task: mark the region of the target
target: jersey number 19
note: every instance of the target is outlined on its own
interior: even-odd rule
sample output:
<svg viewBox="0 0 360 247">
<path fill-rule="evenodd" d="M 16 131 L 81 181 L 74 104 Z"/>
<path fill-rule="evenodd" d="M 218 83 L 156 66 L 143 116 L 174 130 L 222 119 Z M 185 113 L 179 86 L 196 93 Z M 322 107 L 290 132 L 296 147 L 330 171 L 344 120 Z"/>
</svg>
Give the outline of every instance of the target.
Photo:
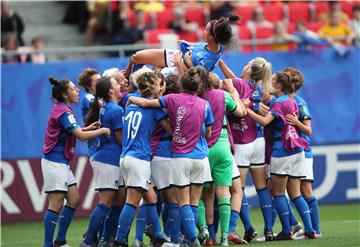
<svg viewBox="0 0 360 247">
<path fill-rule="evenodd" d="M 130 113 L 126 115 L 125 120 L 126 121 L 128 122 L 128 126 L 127 127 L 128 131 L 127 132 L 128 138 L 134 139 L 138 131 L 142 118 L 142 114 L 141 112 L 137 112 L 131 111 Z"/>
</svg>

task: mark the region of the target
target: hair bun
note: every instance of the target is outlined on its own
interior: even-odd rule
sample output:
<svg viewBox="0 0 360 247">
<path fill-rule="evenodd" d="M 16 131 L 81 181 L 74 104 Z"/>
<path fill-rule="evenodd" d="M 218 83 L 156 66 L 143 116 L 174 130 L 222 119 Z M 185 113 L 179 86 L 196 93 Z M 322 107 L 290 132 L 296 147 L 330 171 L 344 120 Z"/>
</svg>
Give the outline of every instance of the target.
<svg viewBox="0 0 360 247">
<path fill-rule="evenodd" d="M 54 76 L 50 76 L 49 79 L 49 81 L 51 85 L 55 85 L 59 83 L 59 82 Z"/>
</svg>

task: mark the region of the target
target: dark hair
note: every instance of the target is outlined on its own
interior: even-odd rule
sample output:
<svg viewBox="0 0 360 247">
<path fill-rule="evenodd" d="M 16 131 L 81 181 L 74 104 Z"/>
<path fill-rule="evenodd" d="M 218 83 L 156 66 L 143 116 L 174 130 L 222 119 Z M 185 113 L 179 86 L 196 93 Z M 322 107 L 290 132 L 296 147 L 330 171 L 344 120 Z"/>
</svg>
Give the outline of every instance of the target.
<svg viewBox="0 0 360 247">
<path fill-rule="evenodd" d="M 142 74 L 141 74 L 137 80 L 138 88 L 138 89 L 141 93 L 141 96 L 144 97 L 148 97 L 152 96 L 154 87 L 158 82 L 160 85 L 160 80 L 157 75 L 153 72 L 146 72 Z"/>
<path fill-rule="evenodd" d="M 304 77 L 302 73 L 298 70 L 294 68 L 290 67 L 288 67 L 283 70 L 283 71 L 290 74 L 292 84 L 295 91 L 299 90 L 304 84 Z"/>
<path fill-rule="evenodd" d="M 100 105 L 99 101 L 102 99 L 106 102 L 108 102 L 110 98 L 109 97 L 109 91 L 112 87 L 112 85 L 111 81 L 112 77 L 102 77 L 97 80 L 96 85 L 96 92 L 94 100 L 90 107 L 89 111 L 87 114 L 85 118 L 85 126 L 87 126 L 97 121 L 98 121 L 99 117 L 100 109 Z"/>
<path fill-rule="evenodd" d="M 168 76 L 165 79 L 166 85 L 166 89 L 164 93 L 164 95 L 170 94 L 173 93 L 178 93 L 180 90 L 178 82 L 179 80 L 179 76 L 173 74 Z"/>
<path fill-rule="evenodd" d="M 207 69 L 204 68 L 206 67 L 201 66 L 197 66 L 198 71 L 200 78 L 200 84 L 198 89 L 197 94 L 199 97 L 204 98 L 205 97 L 204 92 L 205 94 L 206 90 L 210 88 L 209 81 L 209 73 Z"/>
<path fill-rule="evenodd" d="M 79 75 L 78 80 L 78 84 L 79 86 L 84 88 L 86 92 L 90 93 L 89 92 L 91 85 L 92 78 L 91 77 L 96 74 L 100 74 L 96 69 L 92 68 L 87 68 Z"/>
<path fill-rule="evenodd" d="M 352 8 L 352 12 L 359 11 L 360 11 L 360 5 L 354 5 Z"/>
<path fill-rule="evenodd" d="M 210 21 L 210 31 L 216 43 L 219 43 L 223 45 L 228 45 L 230 42 L 232 37 L 232 33 L 231 22 L 237 21 L 241 18 L 237 15 L 231 14 L 226 17 L 222 17 L 219 19 Z"/>
<path fill-rule="evenodd" d="M 60 102 L 64 102 L 64 95 L 67 91 L 70 81 L 71 80 L 64 80 L 66 79 L 61 80 L 57 80 L 54 76 L 50 76 L 49 79 L 49 81 L 52 86 L 52 98 L 55 99 Z"/>
<path fill-rule="evenodd" d="M 275 72 L 276 80 L 277 82 L 281 84 L 282 92 L 290 94 L 294 92 L 294 88 L 293 88 L 291 80 L 291 76 L 290 73 L 286 72 L 277 72 L 276 74 Z"/>
<path fill-rule="evenodd" d="M 199 69 L 196 67 L 191 67 L 181 78 L 181 83 L 183 91 L 187 93 L 197 93 L 200 87 L 201 81 L 201 79 L 199 73 Z"/>
</svg>

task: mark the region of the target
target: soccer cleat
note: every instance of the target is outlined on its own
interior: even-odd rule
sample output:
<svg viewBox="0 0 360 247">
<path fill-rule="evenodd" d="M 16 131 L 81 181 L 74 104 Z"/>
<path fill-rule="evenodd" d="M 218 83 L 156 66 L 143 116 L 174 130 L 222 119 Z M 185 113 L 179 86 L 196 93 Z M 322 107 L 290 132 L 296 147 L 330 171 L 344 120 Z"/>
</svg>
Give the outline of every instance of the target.
<svg viewBox="0 0 360 247">
<path fill-rule="evenodd" d="M 296 225 L 292 225 L 291 227 L 291 231 L 293 234 L 294 238 L 298 237 L 304 234 L 304 232 L 303 232 L 301 223 L 297 223 Z"/>
<path fill-rule="evenodd" d="M 83 242 L 80 244 L 80 247 L 93 247 L 90 245 L 88 245 Z"/>
<path fill-rule="evenodd" d="M 128 243 L 124 243 L 116 241 L 114 241 L 112 247 L 128 247 Z"/>
<path fill-rule="evenodd" d="M 251 227 L 249 230 L 245 231 L 244 236 L 244 240 L 249 243 L 250 243 L 252 239 L 254 239 L 257 235 L 258 234 L 255 228 Z"/>
<path fill-rule="evenodd" d="M 239 235 L 234 232 L 235 233 L 229 233 L 228 235 L 228 239 L 229 241 L 239 245 L 242 244 L 248 244 L 248 242 L 240 237 Z"/>
<path fill-rule="evenodd" d="M 275 236 L 273 240 L 275 241 L 288 240 L 293 240 L 293 237 L 291 232 L 288 234 L 286 234 L 282 232 L 279 233 Z"/>
<path fill-rule="evenodd" d="M 200 227 L 200 231 L 198 235 L 198 240 L 199 240 L 201 245 L 203 245 L 208 238 L 209 240 L 209 233 L 207 225 L 202 226 Z"/>
<path fill-rule="evenodd" d="M 305 235 L 305 239 L 316 239 L 317 238 L 316 235 L 315 231 L 311 232 L 307 232 L 309 233 L 305 232 L 304 237 Z"/>
<path fill-rule="evenodd" d="M 208 239 L 206 240 L 204 245 L 207 246 L 216 246 L 217 244 L 215 240 L 212 240 Z"/>
<path fill-rule="evenodd" d="M 67 244 L 66 240 L 62 241 L 55 240 L 53 243 L 53 247 L 71 247 L 71 246 Z"/>
<path fill-rule="evenodd" d="M 264 232 L 264 240 L 267 241 L 273 241 L 274 239 L 274 237 L 272 229 L 266 229 Z"/>
<path fill-rule="evenodd" d="M 322 237 L 321 233 L 315 233 L 315 235 L 317 239 Z"/>
<path fill-rule="evenodd" d="M 132 245 L 132 247 L 144 247 L 144 245 L 143 241 L 141 241 L 137 239 L 135 239 Z"/>
<path fill-rule="evenodd" d="M 98 245 L 98 247 L 112 247 L 112 244 L 108 242 L 104 241 L 106 240 L 101 240 Z"/>
<path fill-rule="evenodd" d="M 146 225 L 144 231 L 145 235 L 149 237 L 151 241 L 155 240 L 155 236 L 153 235 L 152 226 L 153 225 Z"/>
<path fill-rule="evenodd" d="M 190 246 L 188 247 L 200 247 L 201 245 L 198 239 L 196 239 L 188 245 Z"/>
<path fill-rule="evenodd" d="M 228 234 L 227 233 L 223 233 L 221 238 L 220 245 L 223 246 L 229 246 L 228 238 Z"/>
</svg>

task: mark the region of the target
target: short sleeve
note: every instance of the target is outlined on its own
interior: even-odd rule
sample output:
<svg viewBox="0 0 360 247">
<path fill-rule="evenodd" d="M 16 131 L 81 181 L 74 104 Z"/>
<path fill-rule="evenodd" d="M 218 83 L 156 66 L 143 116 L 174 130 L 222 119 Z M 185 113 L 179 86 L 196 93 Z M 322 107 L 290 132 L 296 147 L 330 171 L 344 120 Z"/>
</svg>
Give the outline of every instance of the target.
<svg viewBox="0 0 360 247">
<path fill-rule="evenodd" d="M 300 117 L 299 115 L 300 122 L 301 121 L 308 119 L 311 119 L 311 114 L 307 104 L 303 104 L 303 103 L 298 105 Z"/>
<path fill-rule="evenodd" d="M 204 119 L 205 125 L 206 127 L 210 126 L 214 123 L 214 119 L 210 105 L 207 100 L 205 103 L 205 121 Z"/>
<path fill-rule="evenodd" d="M 158 99 L 160 104 L 162 108 L 166 108 L 167 104 L 166 103 L 166 98 L 169 96 L 160 96 Z"/>
<path fill-rule="evenodd" d="M 119 107 L 114 111 L 113 116 L 113 120 L 112 118 L 113 126 L 113 130 L 115 130 L 122 129 L 123 127 L 123 120 L 124 112 L 122 108 L 120 107 Z"/>
<path fill-rule="evenodd" d="M 79 127 L 76 121 L 75 117 L 72 113 L 68 112 L 65 112 L 59 119 L 59 124 L 64 128 L 67 133 L 72 133 L 73 130 Z"/>
<path fill-rule="evenodd" d="M 281 109 L 281 104 L 279 102 L 275 101 L 271 107 L 269 112 L 275 117 L 278 118 L 280 117 Z"/>
<path fill-rule="evenodd" d="M 225 105 L 225 109 L 230 112 L 231 112 L 235 111 L 237 106 L 236 103 L 230 95 L 230 94 L 224 91 Z"/>
</svg>

